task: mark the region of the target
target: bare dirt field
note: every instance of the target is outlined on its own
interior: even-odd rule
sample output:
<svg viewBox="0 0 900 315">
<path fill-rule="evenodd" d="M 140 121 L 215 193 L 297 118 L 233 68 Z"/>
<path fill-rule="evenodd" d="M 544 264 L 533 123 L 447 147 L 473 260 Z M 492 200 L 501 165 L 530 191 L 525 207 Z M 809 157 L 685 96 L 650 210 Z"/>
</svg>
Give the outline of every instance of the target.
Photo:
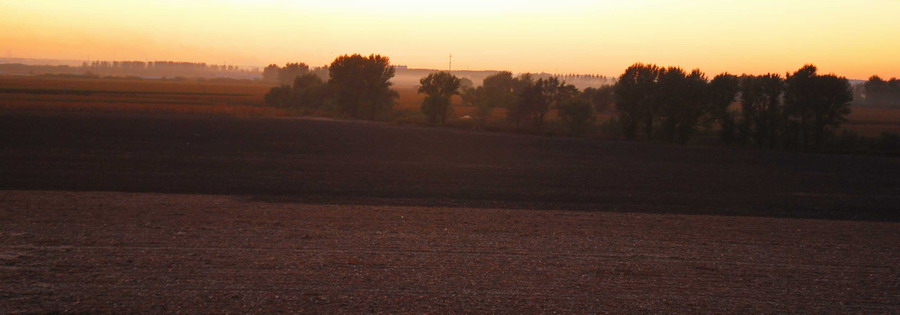
<svg viewBox="0 0 900 315">
<path fill-rule="evenodd" d="M 896 250 L 900 244 L 900 159 L 879 157 L 829 155 L 515 135 L 316 119 L 144 114 L 5 111 L 0 116 L 0 312 L 297 312 L 627 312 L 832 312 L 895 313 L 900 311 L 900 258 Z"/>
<path fill-rule="evenodd" d="M 279 118 L 242 118 L 137 114 L 34 113 L 8 112 L 0 115 L 0 189 L 107 191 L 248 195 L 265 200 L 361 204 L 399 204 L 501 208 L 572 209 L 623 211 L 899 221 L 900 159 L 866 156 L 825 155 L 718 147 L 658 145 L 645 143 L 498 134 L 434 128 L 395 126 L 381 123 Z"/>
<path fill-rule="evenodd" d="M 895 313 L 900 311 L 900 253 L 900 230 L 897 223 L 886 223 L 770 218 L 543 210 L 480 209 L 468 208 L 332 205 L 251 201 L 245 197 L 132 193 L 23 191 L 0 191 L 0 309 L 4 312 L 218 312 L 387 312 L 586 313 L 590 312 L 843 313 Z"/>
</svg>

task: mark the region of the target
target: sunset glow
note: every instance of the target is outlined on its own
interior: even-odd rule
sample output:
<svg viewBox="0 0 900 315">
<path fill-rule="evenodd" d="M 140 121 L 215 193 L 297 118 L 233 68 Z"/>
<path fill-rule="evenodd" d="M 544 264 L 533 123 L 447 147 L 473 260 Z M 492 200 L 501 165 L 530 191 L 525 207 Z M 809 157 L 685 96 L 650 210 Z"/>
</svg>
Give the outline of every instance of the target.
<svg viewBox="0 0 900 315">
<path fill-rule="evenodd" d="M 256 1 L 218 0 L 195 1 L 103 0 L 73 1 L 43 0 L 15 1 L 0 1 L 0 56 L 9 57 L 85 60 L 175 60 L 259 66 L 298 60 L 313 65 L 326 65 L 338 55 L 348 53 L 376 53 L 389 56 L 393 63 L 419 68 L 447 68 L 448 55 L 453 54 L 454 69 L 490 69 L 520 72 L 584 73 L 616 75 L 636 61 L 701 69 L 707 72 L 758 73 L 792 71 L 807 63 L 814 63 L 825 73 L 834 73 L 858 80 L 876 74 L 886 77 L 900 76 L 900 1 L 886 0 L 846 1 L 676 1 L 656 0 L 622 1 L 481 1 L 467 0 L 435 4 L 425 1 L 298 1 L 278 0 Z"/>
</svg>

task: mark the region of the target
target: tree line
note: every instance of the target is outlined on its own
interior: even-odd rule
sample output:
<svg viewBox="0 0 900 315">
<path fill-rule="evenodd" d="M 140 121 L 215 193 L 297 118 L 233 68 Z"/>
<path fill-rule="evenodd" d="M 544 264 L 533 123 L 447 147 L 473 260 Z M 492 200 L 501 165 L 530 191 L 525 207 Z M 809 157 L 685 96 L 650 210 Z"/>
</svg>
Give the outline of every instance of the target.
<svg viewBox="0 0 900 315">
<path fill-rule="evenodd" d="M 420 79 L 418 92 L 425 95 L 420 110 L 429 124 L 442 125 L 451 120 L 452 98 L 459 95 L 463 106 L 473 106 L 475 111 L 471 118 L 486 125 L 495 109 L 504 108 L 507 121 L 520 130 L 540 133 L 546 125 L 548 114 L 555 109 L 561 123 L 573 135 L 585 135 L 594 127 L 598 111 L 608 113 L 614 117 L 603 126 L 628 139 L 686 143 L 701 130 L 716 130 L 723 143 L 770 148 L 820 150 L 835 138 L 835 132 L 849 115 L 853 92 L 847 79 L 830 74 L 819 74 L 815 65 L 807 65 L 790 74 L 738 75 L 723 73 L 710 78 L 700 70 L 685 71 L 681 68 L 638 63 L 627 68 L 612 85 L 581 90 L 557 77 L 538 77 L 528 74 L 514 75 L 506 70 L 487 77 L 477 88 L 449 72 L 432 73 Z M 266 103 L 275 106 L 330 110 L 342 116 L 357 119 L 385 119 L 398 95 L 390 86 L 394 71 L 387 57 L 376 55 L 363 56 L 356 54 L 339 56 L 328 66 L 313 68 L 301 63 L 288 64 L 284 67 L 270 66 L 264 72 L 269 80 L 282 82 L 265 96 Z M 875 92 L 890 89 L 869 84 Z"/>
<path fill-rule="evenodd" d="M 849 114 L 852 92 L 848 79 L 829 74 L 821 76 L 814 65 L 807 65 L 785 77 L 775 74 L 737 76 L 725 73 L 708 80 L 705 74 L 696 69 L 688 73 L 677 67 L 664 68 L 654 65 L 635 64 L 627 69 L 614 87 L 615 97 L 622 134 L 629 139 L 641 137 L 683 143 L 702 125 L 718 124 L 722 142 L 776 148 L 798 148 L 803 149 L 822 148 Z M 732 107 L 735 100 L 739 101 L 739 109 Z"/>
<path fill-rule="evenodd" d="M 609 85 L 598 88 L 586 88 L 582 91 L 558 77 L 543 77 L 535 79 L 534 75 L 528 73 L 515 76 L 510 72 L 504 71 L 485 78 L 481 86 L 464 88 L 461 92 L 461 98 L 464 105 L 474 106 L 476 110 L 475 119 L 485 122 L 496 107 L 506 109 L 506 118 L 515 124 L 517 128 L 529 128 L 536 132 L 540 132 L 544 125 L 548 113 L 552 110 L 557 110 L 561 120 L 569 129 L 571 133 L 578 135 L 586 133 L 595 122 L 595 112 L 600 111 L 604 112 L 609 110 L 612 103 L 612 89 Z"/>
<path fill-rule="evenodd" d="M 274 87 L 265 96 L 266 104 L 281 107 L 299 107 L 320 110 L 333 108 L 338 113 L 350 118 L 376 120 L 383 119 L 390 110 L 399 94 L 391 88 L 391 79 L 396 71 L 390 66 L 389 57 L 375 55 L 363 56 L 359 54 L 338 56 L 329 66 L 311 70 L 306 64 L 300 63 L 287 64 L 284 68 L 272 64 L 264 70 L 264 79 L 280 82 L 280 86 Z"/>
</svg>

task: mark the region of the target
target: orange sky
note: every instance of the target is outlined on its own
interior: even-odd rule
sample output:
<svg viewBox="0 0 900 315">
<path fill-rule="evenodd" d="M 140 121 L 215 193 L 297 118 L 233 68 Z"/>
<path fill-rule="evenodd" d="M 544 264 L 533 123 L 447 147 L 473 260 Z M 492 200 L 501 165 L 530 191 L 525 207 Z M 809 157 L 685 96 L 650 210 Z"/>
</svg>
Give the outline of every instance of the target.
<svg viewBox="0 0 900 315">
<path fill-rule="evenodd" d="M 200 0 L 196 1 L 154 0 L 0 0 L 0 57 L 121 60 L 170 60 L 249 65 L 302 61 L 312 65 L 325 65 L 338 55 L 348 53 L 379 53 L 391 57 L 393 63 L 420 68 L 446 68 L 448 55 L 453 53 L 454 69 L 489 69 L 525 72 L 620 74 L 629 64 L 640 62 L 698 68 L 712 74 L 724 71 L 753 74 L 792 71 L 807 63 L 815 63 L 821 70 L 861 80 L 873 74 L 900 77 L 900 0 L 859 0 L 855 1 L 741 0 L 666 1 L 662 0 L 577 1 L 467 0 L 437 4 L 426 1 L 380 1 Z"/>
</svg>

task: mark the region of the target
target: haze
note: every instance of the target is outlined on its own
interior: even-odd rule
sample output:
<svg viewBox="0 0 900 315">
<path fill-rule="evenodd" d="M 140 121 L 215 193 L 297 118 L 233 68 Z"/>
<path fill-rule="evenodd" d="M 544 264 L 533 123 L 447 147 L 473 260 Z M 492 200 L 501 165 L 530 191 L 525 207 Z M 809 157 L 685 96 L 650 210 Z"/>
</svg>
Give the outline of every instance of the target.
<svg viewBox="0 0 900 315">
<path fill-rule="evenodd" d="M 818 65 L 822 72 L 863 79 L 875 73 L 885 77 L 900 76 L 900 28 L 896 20 L 900 13 L 900 1 L 880 0 L 858 1 L 648 1 L 490 1 L 466 0 L 436 4 L 426 1 L 172 1 L 127 0 L 107 1 L 0 0 L 0 55 L 7 57 L 107 60 L 173 60 L 260 66 L 299 60 L 312 65 L 326 65 L 338 55 L 349 53 L 376 53 L 389 56 L 393 63 L 418 68 L 448 68 L 448 54 L 453 54 L 453 69 L 500 69 L 518 72 L 587 73 L 617 75 L 634 61 L 701 69 L 709 73 L 724 72 L 756 74 L 791 71 L 808 62 Z"/>
</svg>

